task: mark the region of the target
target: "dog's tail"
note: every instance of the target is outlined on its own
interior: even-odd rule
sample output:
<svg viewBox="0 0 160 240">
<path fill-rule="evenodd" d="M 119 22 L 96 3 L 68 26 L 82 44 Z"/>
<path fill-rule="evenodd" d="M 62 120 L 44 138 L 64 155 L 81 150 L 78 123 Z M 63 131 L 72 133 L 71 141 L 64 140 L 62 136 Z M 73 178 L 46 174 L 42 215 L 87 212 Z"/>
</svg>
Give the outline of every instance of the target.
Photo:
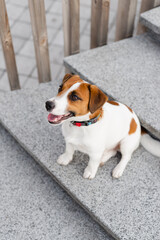
<svg viewBox="0 0 160 240">
<path fill-rule="evenodd" d="M 157 138 L 148 131 L 143 127 L 141 125 L 141 141 L 140 141 L 143 147 L 152 154 L 158 157 L 160 157 L 160 139 Z"/>
</svg>

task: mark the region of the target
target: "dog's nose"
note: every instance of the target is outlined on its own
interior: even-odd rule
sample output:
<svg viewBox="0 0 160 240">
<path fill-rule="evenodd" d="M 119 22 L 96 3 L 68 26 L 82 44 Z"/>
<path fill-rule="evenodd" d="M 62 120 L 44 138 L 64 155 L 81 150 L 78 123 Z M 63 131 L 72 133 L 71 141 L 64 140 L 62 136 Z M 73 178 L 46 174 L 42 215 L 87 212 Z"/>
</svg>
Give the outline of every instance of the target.
<svg viewBox="0 0 160 240">
<path fill-rule="evenodd" d="M 46 103 L 46 107 L 47 111 L 50 111 L 54 109 L 55 108 L 55 104 L 54 101 L 47 101 Z"/>
</svg>

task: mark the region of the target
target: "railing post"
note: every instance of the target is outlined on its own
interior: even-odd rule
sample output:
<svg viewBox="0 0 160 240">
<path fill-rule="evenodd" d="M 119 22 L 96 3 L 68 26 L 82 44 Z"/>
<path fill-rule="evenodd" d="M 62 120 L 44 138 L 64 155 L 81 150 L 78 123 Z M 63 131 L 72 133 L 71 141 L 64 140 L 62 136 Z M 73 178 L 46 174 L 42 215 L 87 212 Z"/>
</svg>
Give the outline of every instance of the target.
<svg viewBox="0 0 160 240">
<path fill-rule="evenodd" d="M 107 44 L 108 25 L 109 13 L 110 0 L 92 0 L 91 13 L 91 36 L 90 47 L 93 48 Z"/>
<path fill-rule="evenodd" d="M 0 0 L 0 34 L 2 45 L 4 55 L 7 71 L 9 81 L 11 90 L 13 90 L 20 89 L 20 85 L 19 82 L 17 69 L 14 51 L 12 41 L 9 24 L 8 17 L 4 0 Z"/>
<path fill-rule="evenodd" d="M 116 41 L 132 36 L 134 27 L 135 14 L 136 12 L 137 0 L 119 0 L 118 5 L 118 9 L 116 23 L 116 32 L 115 41 Z"/>
<path fill-rule="evenodd" d="M 39 82 L 41 83 L 43 82 L 47 82 L 51 80 L 50 67 L 49 58 L 48 45 L 48 41 L 46 24 L 45 11 L 44 0 L 28 0 L 29 2 L 29 7 L 31 19 L 32 29 L 34 41 L 35 52 L 37 65 Z"/>
<path fill-rule="evenodd" d="M 141 15 L 141 13 L 146 11 L 154 7 L 154 0 L 142 0 L 141 4 L 140 13 Z M 146 31 L 146 27 L 144 26 L 139 22 L 138 24 L 137 33 L 138 34 L 144 33 Z"/>
<path fill-rule="evenodd" d="M 154 3 L 154 7 L 160 6 L 160 0 L 155 0 Z"/>
<path fill-rule="evenodd" d="M 79 7 L 80 3 L 79 0 L 63 0 L 63 20 L 64 38 L 64 55 L 66 56 L 78 53 L 79 51 L 79 11 L 80 11 Z"/>
</svg>

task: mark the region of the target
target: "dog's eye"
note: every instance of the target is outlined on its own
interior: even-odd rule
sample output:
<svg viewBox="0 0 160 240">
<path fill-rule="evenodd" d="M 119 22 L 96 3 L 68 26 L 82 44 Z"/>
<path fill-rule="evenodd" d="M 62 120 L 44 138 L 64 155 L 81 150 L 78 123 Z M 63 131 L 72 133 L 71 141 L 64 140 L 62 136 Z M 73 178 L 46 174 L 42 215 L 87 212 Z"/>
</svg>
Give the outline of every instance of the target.
<svg viewBox="0 0 160 240">
<path fill-rule="evenodd" d="M 79 98 L 76 94 L 72 93 L 70 96 L 70 100 L 73 101 L 81 100 L 81 98 Z"/>
<path fill-rule="evenodd" d="M 62 91 L 62 84 L 59 86 L 58 93 Z"/>
</svg>

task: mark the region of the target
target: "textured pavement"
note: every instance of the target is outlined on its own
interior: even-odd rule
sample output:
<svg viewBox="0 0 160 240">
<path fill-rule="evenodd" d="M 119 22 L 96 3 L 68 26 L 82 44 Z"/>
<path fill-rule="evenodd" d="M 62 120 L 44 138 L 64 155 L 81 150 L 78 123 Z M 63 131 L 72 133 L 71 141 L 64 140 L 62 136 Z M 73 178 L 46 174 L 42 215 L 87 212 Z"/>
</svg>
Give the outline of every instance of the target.
<svg viewBox="0 0 160 240">
<path fill-rule="evenodd" d="M 99 240 L 111 240 L 112 238 L 107 236 L 103 229 L 80 207 L 76 204 L 66 192 L 46 173 L 44 171 L 20 146 L 0 124 L 0 204 L 0 240 L 52 240 L 50 239 L 58 240 L 90 240 L 94 239 Z"/>
<path fill-rule="evenodd" d="M 138 240 L 156 240 L 160 239 L 160 230 L 159 226 L 160 218 L 160 203 L 159 199 L 160 193 L 160 159 L 153 156 L 141 147 L 134 153 L 122 177 L 118 180 L 112 178 L 111 173 L 119 160 L 116 156 L 106 163 L 103 167 L 99 169 L 94 180 L 83 179 L 83 173 L 88 161 L 88 157 L 85 154 L 75 153 L 73 161 L 67 166 L 59 166 L 56 161 L 59 155 L 63 152 L 65 147 L 63 138 L 61 132 L 60 126 L 54 126 L 48 123 L 47 118 L 47 114 L 44 104 L 46 100 L 54 95 L 57 91 L 58 81 L 55 85 L 52 81 L 51 83 L 41 84 L 39 88 L 26 90 L 16 91 L 0 95 L 0 121 L 8 130 L 29 153 L 71 196 L 99 223 L 117 239 L 126 240 L 136 240 L 138 235 Z M 8 104 L 6 109 L 6 97 Z"/>
<path fill-rule="evenodd" d="M 158 115 L 160 103 L 160 59 L 159 55 L 160 49 L 160 45 L 147 34 L 143 34 L 132 38 L 123 40 L 112 44 L 81 53 L 77 55 L 66 57 L 65 62 L 66 66 L 73 72 L 82 76 L 82 78 L 87 79 L 101 88 L 105 92 L 121 102 L 125 103 L 133 109 L 139 117 L 144 126 L 153 133 L 160 139 L 160 124 Z"/>
<path fill-rule="evenodd" d="M 30 20 L 30 16 L 28 6 L 28 0 L 5 0 L 6 4 L 13 41 L 14 48 L 16 56 L 17 65 L 19 77 L 21 88 L 29 88 L 38 87 L 38 81 L 34 47 L 33 42 L 32 32 Z M 63 60 L 64 56 L 63 47 L 64 49 L 63 37 L 62 14 L 62 0 L 45 0 L 46 17 L 48 37 L 51 72 L 52 81 L 56 81 L 63 77 L 64 73 Z M 90 45 L 90 28 L 91 6 L 91 0 L 80 0 L 80 51 L 84 51 L 89 49 Z M 0 43 L 0 91 L 9 91 L 10 89 L 2 49 Z M 112 42 L 114 38 L 114 33 L 115 29 L 114 26 L 117 3 L 117 0 L 111 2 L 110 14 L 109 33 L 109 37 L 108 41 Z"/>
</svg>

